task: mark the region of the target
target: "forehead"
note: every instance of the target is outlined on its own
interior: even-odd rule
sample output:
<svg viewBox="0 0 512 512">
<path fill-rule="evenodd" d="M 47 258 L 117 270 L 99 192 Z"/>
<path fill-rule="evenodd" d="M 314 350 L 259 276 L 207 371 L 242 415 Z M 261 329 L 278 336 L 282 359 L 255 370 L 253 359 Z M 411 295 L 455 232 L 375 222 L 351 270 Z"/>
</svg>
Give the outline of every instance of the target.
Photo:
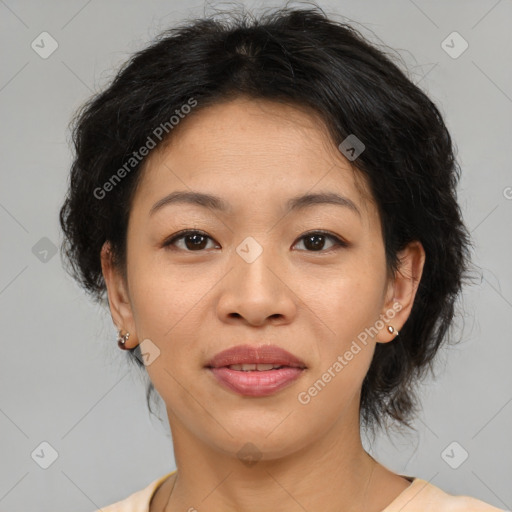
<svg viewBox="0 0 512 512">
<path fill-rule="evenodd" d="M 181 122 L 166 143 L 153 151 L 146 160 L 139 186 L 140 190 L 139 198 L 152 199 L 159 198 L 175 189 L 206 192 L 227 198 L 231 205 L 242 197 L 245 203 L 249 194 L 252 204 L 257 201 L 261 206 L 290 197 L 321 190 L 335 192 L 349 198 L 362 210 L 366 210 L 369 194 L 365 181 L 360 174 L 340 152 L 330 138 L 326 127 L 318 116 L 310 110 L 299 109 L 293 106 L 264 100 L 238 98 L 234 100 L 200 109 Z"/>
</svg>

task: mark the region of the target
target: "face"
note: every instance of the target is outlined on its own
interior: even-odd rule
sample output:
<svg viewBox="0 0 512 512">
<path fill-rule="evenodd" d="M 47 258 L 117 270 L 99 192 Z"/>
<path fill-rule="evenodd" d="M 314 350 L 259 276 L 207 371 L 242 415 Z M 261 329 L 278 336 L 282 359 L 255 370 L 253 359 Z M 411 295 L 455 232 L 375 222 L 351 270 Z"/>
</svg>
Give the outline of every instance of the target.
<svg viewBox="0 0 512 512">
<path fill-rule="evenodd" d="M 347 159 L 330 143 L 325 130 L 317 119 L 292 107 L 247 99 L 239 99 L 205 109 L 186 120 L 169 145 L 150 154 L 132 205 L 127 234 L 127 279 L 125 283 L 102 254 L 112 314 L 116 325 L 131 332 L 129 347 L 142 342 L 142 351 L 149 353 L 147 370 L 155 387 L 165 402 L 173 436 L 186 433 L 213 450 L 234 455 L 247 443 L 255 445 L 263 458 L 271 459 L 290 454 L 322 438 L 335 424 L 347 431 L 358 425 L 360 390 L 377 342 L 388 342 L 396 337 L 385 329 L 390 324 L 400 329 L 410 309 L 415 286 L 406 280 L 388 279 L 380 221 L 375 205 Z M 301 363 L 300 367 L 244 372 L 238 368 L 214 370 L 208 366 L 219 352 L 241 345 L 259 348 L 271 345 L 288 351 Z M 177 192 L 205 194 L 218 198 L 208 202 L 177 196 Z M 414 251 L 402 255 L 414 264 Z"/>
</svg>

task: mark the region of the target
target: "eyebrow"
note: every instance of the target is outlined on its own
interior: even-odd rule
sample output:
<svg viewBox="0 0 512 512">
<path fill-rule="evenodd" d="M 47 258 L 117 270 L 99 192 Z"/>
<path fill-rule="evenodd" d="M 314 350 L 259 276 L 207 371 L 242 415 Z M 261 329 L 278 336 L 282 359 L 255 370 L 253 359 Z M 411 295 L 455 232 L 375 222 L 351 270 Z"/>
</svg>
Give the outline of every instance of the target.
<svg viewBox="0 0 512 512">
<path fill-rule="evenodd" d="M 165 206 L 173 204 L 190 204 L 203 207 L 225 213 L 232 213 L 232 208 L 230 204 L 218 196 L 199 192 L 181 191 L 176 191 L 169 194 L 156 202 L 150 209 L 150 216 Z M 286 213 L 305 209 L 314 205 L 323 204 L 330 204 L 348 208 L 361 217 L 361 214 L 355 203 L 348 198 L 332 192 L 321 192 L 317 193 L 311 193 L 294 197 L 288 200 L 286 204 Z"/>
</svg>

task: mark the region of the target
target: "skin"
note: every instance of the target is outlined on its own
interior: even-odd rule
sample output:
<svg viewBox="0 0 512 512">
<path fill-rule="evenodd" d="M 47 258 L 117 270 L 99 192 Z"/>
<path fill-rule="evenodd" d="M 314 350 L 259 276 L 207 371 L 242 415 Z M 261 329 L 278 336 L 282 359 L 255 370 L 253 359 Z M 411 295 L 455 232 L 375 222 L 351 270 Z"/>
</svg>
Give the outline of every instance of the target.
<svg viewBox="0 0 512 512">
<path fill-rule="evenodd" d="M 113 322 L 129 335 L 128 348 L 149 338 L 161 353 L 147 368 L 150 378 L 166 404 L 179 478 L 169 477 L 158 489 L 151 503 L 151 512 L 197 509 L 254 512 L 264 510 L 295 512 L 306 510 L 379 512 L 411 483 L 373 460 L 363 449 L 360 433 L 359 406 L 361 387 L 377 343 L 391 343 L 395 337 L 383 327 L 306 406 L 298 402 L 297 394 L 308 389 L 347 350 L 360 332 L 371 326 L 397 302 L 402 308 L 389 323 L 399 331 L 410 313 L 426 255 L 420 243 L 413 242 L 400 253 L 401 268 L 395 276 L 388 276 L 379 215 L 362 178 L 330 140 L 324 127 L 314 114 L 281 104 L 241 98 L 199 111 L 182 122 L 169 144 L 150 153 L 132 204 L 127 235 L 127 281 L 112 263 L 108 242 L 104 245 L 101 256 Z M 256 345 L 276 344 L 303 360 L 307 367 L 298 380 L 271 397 L 245 398 L 221 386 L 204 366 L 217 352 L 244 343 Z M 232 205 L 231 214 L 185 203 L 170 204 L 150 214 L 153 204 L 175 190 L 196 191 L 217 195 Z M 284 205 L 292 196 L 321 191 L 335 192 L 352 200 L 360 213 L 346 207 L 323 203 L 285 215 Z M 165 248 L 164 241 L 182 229 L 197 229 L 207 234 L 202 250 L 194 250 L 193 242 L 182 239 Z M 349 243 L 348 247 L 338 247 L 327 237 L 317 250 L 306 244 L 304 233 L 324 229 Z M 254 262 L 248 264 L 235 250 L 250 235 L 264 250 Z M 262 459 L 249 467 L 236 454 L 248 442 L 256 446 Z"/>
</svg>

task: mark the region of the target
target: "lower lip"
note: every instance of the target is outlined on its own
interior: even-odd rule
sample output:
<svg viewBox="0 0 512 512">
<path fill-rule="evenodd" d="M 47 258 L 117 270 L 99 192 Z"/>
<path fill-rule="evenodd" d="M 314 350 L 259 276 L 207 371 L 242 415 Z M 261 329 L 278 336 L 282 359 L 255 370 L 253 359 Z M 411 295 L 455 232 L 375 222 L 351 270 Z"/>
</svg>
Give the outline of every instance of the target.
<svg viewBox="0 0 512 512">
<path fill-rule="evenodd" d="M 304 370 L 300 368 L 286 367 L 280 369 L 261 371 L 245 371 L 233 370 L 227 367 L 222 367 L 218 368 L 210 368 L 215 377 L 225 386 L 235 392 L 245 396 L 260 397 L 272 395 L 287 386 L 301 375 Z"/>
</svg>

